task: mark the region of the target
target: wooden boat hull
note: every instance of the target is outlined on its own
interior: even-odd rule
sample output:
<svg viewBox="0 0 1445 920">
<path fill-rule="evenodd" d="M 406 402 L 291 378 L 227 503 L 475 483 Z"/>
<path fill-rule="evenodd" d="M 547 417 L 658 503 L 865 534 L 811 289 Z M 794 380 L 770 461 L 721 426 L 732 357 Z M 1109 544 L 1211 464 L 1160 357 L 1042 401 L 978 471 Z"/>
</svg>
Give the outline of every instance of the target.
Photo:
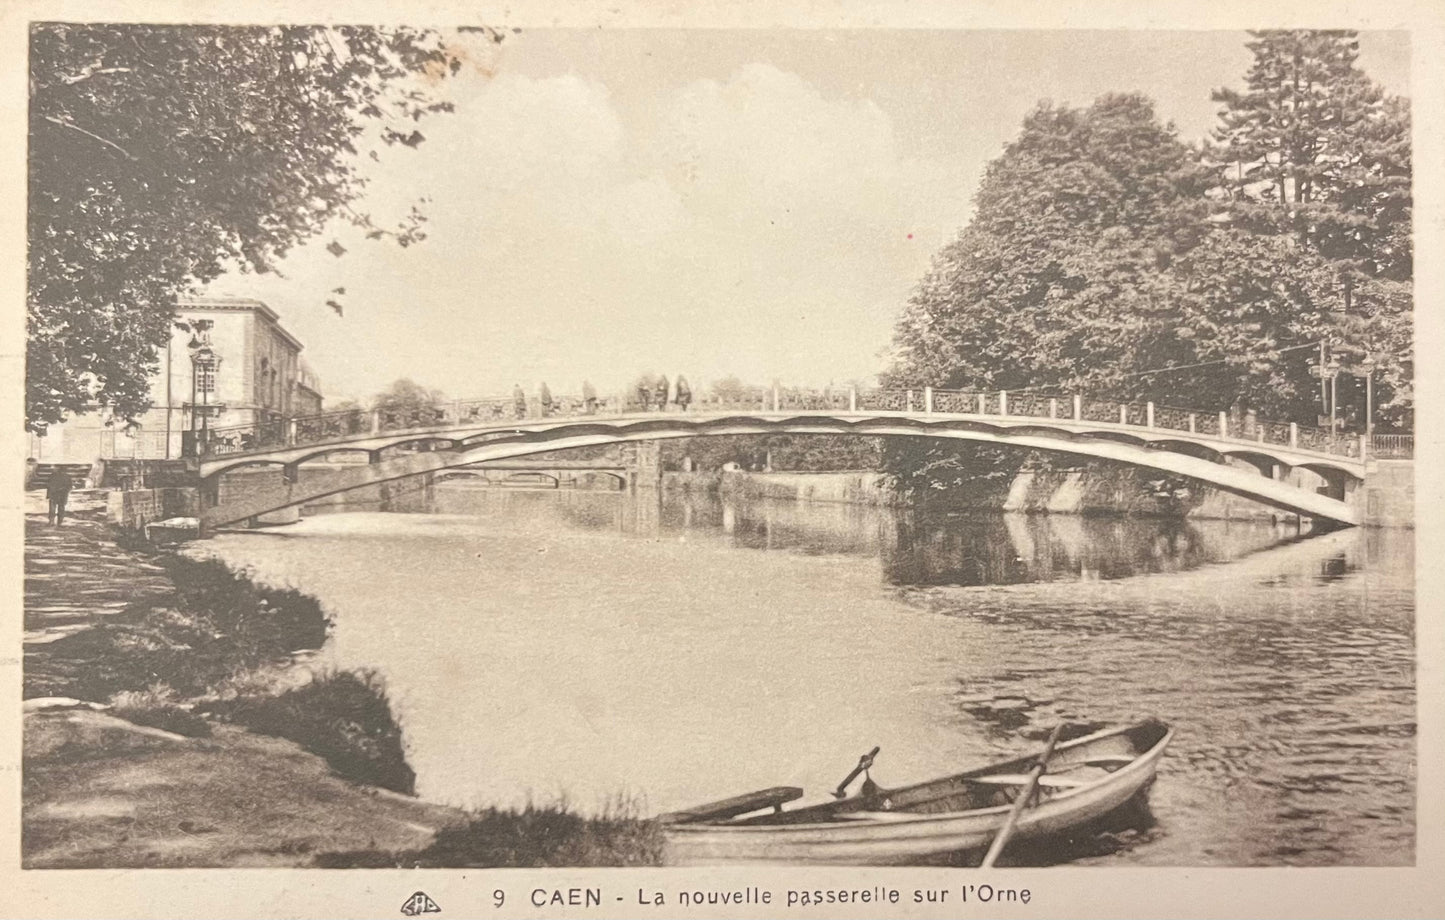
<svg viewBox="0 0 1445 920">
<path fill-rule="evenodd" d="M 743 821 L 665 825 L 668 865 L 770 864 L 888 865 L 941 854 L 986 847 L 1002 826 L 1011 808 L 1009 804 L 951 812 L 921 813 L 902 810 L 860 810 L 855 797 L 834 808 L 827 805 Z M 1023 811 L 1010 839 L 1027 840 L 1057 835 L 1110 813 L 1149 786 L 1172 733 L 1161 725 L 1158 739 L 1116 770 L 1094 780 L 1057 791 Z M 1118 738 L 1128 729 L 1118 729 L 1060 744 L 1049 765 L 1080 763 L 1097 744 Z M 987 768 L 890 793 L 895 799 L 945 784 L 964 783 L 991 770 Z M 1005 768 L 1027 763 L 1027 757 L 1003 764 Z M 806 819 L 812 812 L 819 820 Z"/>
</svg>

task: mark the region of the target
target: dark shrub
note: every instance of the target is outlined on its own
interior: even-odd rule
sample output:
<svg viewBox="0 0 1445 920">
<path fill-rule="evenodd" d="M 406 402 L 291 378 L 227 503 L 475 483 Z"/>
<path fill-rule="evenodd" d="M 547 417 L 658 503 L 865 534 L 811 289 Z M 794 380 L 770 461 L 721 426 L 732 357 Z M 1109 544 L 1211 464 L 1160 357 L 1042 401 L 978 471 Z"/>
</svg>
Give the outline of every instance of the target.
<svg viewBox="0 0 1445 920">
<path fill-rule="evenodd" d="M 274 697 L 242 697 L 213 705 L 212 711 L 257 732 L 285 738 L 322 757 L 343 778 L 408 794 L 415 793 L 415 773 L 405 761 L 404 742 L 381 680 L 372 672 L 336 672 L 318 677 L 306 685 Z"/>
</svg>

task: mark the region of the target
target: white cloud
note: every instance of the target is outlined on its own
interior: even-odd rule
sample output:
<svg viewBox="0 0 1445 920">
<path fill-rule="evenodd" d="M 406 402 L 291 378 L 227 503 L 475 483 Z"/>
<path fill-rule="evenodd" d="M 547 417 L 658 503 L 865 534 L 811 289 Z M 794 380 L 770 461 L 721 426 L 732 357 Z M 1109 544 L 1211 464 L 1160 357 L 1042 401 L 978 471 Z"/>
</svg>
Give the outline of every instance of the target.
<svg viewBox="0 0 1445 920">
<path fill-rule="evenodd" d="M 457 113 L 424 124 L 428 140 L 416 151 L 391 151 L 372 182 L 368 203 L 381 214 L 404 212 L 416 198 L 429 197 L 429 240 L 409 249 L 361 241 L 351 232 L 337 234 L 353 253 L 339 261 L 321 251 L 329 236 L 288 259 L 286 280 L 243 285 L 231 278 L 217 289 L 248 289 L 271 300 L 303 341 L 329 392 L 366 396 L 403 374 L 456 395 L 480 395 L 547 380 L 555 391 L 574 389 L 585 376 L 604 387 L 621 386 L 638 371 L 657 370 L 703 380 L 734 373 L 750 379 L 822 383 L 875 372 L 895 315 L 934 248 L 958 225 L 969 177 L 958 177 L 955 188 L 937 188 L 951 166 L 901 157 L 889 118 L 869 100 L 827 99 L 806 80 L 768 65 L 753 63 L 724 81 L 698 81 L 660 93 L 656 118 L 623 117 L 605 86 L 572 74 L 547 79 L 500 76 L 459 97 Z M 347 314 L 341 321 L 319 306 L 333 286 L 345 286 Z"/>
</svg>

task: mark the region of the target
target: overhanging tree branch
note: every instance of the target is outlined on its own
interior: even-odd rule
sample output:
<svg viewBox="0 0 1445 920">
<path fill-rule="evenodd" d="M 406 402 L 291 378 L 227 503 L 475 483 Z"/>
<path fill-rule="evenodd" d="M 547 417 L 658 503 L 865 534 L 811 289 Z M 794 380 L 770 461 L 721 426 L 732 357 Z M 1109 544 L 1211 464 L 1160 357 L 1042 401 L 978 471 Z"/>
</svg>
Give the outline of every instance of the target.
<svg viewBox="0 0 1445 920">
<path fill-rule="evenodd" d="M 136 162 L 138 158 L 117 144 L 107 139 L 67 121 L 52 116 L 44 115 L 44 119 L 58 126 L 78 132 L 96 141 L 117 151 L 131 161 Z"/>
</svg>

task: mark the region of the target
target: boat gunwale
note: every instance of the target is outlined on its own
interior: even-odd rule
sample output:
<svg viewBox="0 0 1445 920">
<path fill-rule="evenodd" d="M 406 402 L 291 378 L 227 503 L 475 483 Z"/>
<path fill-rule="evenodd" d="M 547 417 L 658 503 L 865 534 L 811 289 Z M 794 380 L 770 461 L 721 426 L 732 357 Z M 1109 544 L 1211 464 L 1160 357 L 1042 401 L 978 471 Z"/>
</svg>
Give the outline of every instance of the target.
<svg viewBox="0 0 1445 920">
<path fill-rule="evenodd" d="M 815 821 L 795 823 L 739 823 L 731 819 L 717 822 L 694 822 L 666 825 L 665 834 L 698 834 L 714 832 L 741 833 L 745 832 L 766 833 L 849 829 L 860 829 L 870 823 L 896 827 L 1007 814 L 1014 805 L 1010 804 L 948 812 L 920 813 L 895 811 L 853 812 L 859 815 L 876 813 L 889 815 L 889 819 L 860 817 L 852 820 Z M 1024 813 L 1035 812 L 1044 805 L 1065 801 L 1114 783 L 1120 779 L 1155 765 L 1174 735 L 1174 728 L 1164 725 L 1164 735 L 1126 764 L 1090 783 L 1068 788 L 1033 806 Z M 974 776 L 985 775 L 1003 766 L 1035 758 L 1042 750 L 998 763 L 907 786 L 885 790 L 889 794 L 925 788 L 933 784 L 968 779 Z M 1130 732 L 1150 723 L 1145 721 L 1094 733 L 1057 745 L 1055 753 Z M 826 808 L 839 803 L 825 803 L 790 812 L 794 814 L 813 808 Z"/>
</svg>

